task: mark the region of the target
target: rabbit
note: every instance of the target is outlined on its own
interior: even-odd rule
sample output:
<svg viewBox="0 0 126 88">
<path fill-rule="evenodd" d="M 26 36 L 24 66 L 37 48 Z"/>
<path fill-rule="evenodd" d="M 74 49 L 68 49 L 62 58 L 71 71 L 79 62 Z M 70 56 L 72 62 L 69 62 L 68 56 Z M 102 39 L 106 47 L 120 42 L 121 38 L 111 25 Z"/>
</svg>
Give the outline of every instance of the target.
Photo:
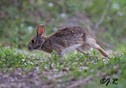
<svg viewBox="0 0 126 88">
<path fill-rule="evenodd" d="M 48 36 L 45 36 L 44 34 L 45 30 L 45 26 L 43 25 L 39 25 L 37 28 L 37 35 L 34 37 L 32 39 L 29 43 L 28 45 L 28 49 L 31 51 L 32 50 L 42 50 L 48 53 L 51 53 L 54 49 L 58 55 L 59 55 L 61 59 L 62 57 L 65 53 L 66 53 L 75 49 L 80 52 L 84 54 L 85 55 L 87 54 L 84 50 L 85 47 L 88 46 L 94 48 L 95 48 L 99 51 L 100 51 L 101 54 L 106 57 L 109 58 L 109 57 L 105 51 L 100 47 L 101 46 L 97 44 L 95 39 L 89 36 L 88 37 L 88 33 L 81 27 L 79 26 L 71 26 L 65 27 Z"/>
</svg>

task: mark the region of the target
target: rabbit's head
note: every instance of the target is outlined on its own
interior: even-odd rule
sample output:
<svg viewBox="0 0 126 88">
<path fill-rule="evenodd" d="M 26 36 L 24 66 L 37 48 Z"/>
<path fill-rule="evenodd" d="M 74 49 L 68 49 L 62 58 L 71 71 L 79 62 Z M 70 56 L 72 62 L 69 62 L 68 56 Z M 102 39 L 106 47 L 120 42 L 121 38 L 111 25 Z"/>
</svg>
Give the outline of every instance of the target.
<svg viewBox="0 0 126 88">
<path fill-rule="evenodd" d="M 28 49 L 31 50 L 36 50 L 39 49 L 37 50 L 41 49 L 41 48 L 43 45 L 45 41 L 44 37 L 43 39 L 43 34 L 45 31 L 45 27 L 42 25 L 41 25 L 37 27 L 37 35 L 34 37 L 32 39 L 29 43 L 28 45 Z"/>
</svg>

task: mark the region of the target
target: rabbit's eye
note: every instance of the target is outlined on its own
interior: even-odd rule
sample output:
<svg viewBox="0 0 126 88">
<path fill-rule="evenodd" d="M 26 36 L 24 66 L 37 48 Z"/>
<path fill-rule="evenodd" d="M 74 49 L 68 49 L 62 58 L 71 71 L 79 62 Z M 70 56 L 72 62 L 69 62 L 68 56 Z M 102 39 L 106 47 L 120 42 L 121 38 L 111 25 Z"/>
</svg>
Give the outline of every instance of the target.
<svg viewBox="0 0 126 88">
<path fill-rule="evenodd" d="M 36 41 L 32 40 L 32 44 L 33 43 Z"/>
</svg>

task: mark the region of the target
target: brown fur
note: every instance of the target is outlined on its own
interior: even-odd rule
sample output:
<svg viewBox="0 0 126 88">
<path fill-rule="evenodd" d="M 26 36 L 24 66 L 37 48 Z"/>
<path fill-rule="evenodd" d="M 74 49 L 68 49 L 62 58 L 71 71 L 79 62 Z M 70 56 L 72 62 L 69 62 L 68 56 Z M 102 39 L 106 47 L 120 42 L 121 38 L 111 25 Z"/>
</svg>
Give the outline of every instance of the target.
<svg viewBox="0 0 126 88">
<path fill-rule="evenodd" d="M 84 52 L 83 49 L 84 47 L 88 46 L 98 49 L 104 56 L 108 57 L 108 56 L 102 48 L 96 47 L 98 46 L 96 42 L 93 38 L 88 38 L 86 31 L 81 27 L 77 26 L 68 26 L 70 27 L 65 27 L 61 29 L 49 36 L 44 36 L 43 34 L 39 34 L 39 36 L 34 37 L 31 41 L 28 46 L 29 50 L 32 50 L 37 49 L 42 50 L 46 52 L 51 53 L 54 49 L 57 53 L 58 54 L 62 56 L 65 52 L 66 52 L 70 51 L 74 49 L 77 49 L 79 51 Z M 101 48 L 102 50 L 104 52 L 101 52 Z M 44 30 L 40 30 L 40 32 L 42 31 Z M 38 34 L 38 31 L 37 32 Z M 34 40 L 36 41 L 33 41 Z"/>
</svg>

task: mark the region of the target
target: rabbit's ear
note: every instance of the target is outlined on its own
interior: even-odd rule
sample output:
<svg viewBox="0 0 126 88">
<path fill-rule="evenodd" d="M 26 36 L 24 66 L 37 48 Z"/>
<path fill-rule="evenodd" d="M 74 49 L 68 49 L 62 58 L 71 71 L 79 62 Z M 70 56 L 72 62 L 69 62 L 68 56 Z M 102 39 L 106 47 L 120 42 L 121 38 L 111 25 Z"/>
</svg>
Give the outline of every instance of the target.
<svg viewBox="0 0 126 88">
<path fill-rule="evenodd" d="M 45 31 L 45 27 L 43 25 L 39 25 L 37 28 L 37 36 L 42 35 Z"/>
</svg>

